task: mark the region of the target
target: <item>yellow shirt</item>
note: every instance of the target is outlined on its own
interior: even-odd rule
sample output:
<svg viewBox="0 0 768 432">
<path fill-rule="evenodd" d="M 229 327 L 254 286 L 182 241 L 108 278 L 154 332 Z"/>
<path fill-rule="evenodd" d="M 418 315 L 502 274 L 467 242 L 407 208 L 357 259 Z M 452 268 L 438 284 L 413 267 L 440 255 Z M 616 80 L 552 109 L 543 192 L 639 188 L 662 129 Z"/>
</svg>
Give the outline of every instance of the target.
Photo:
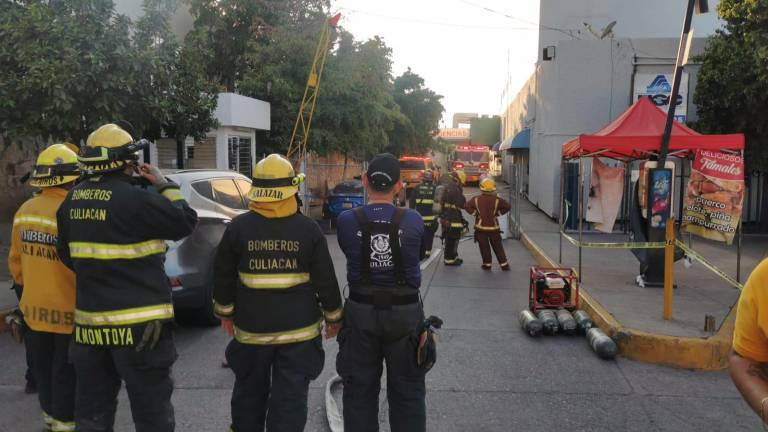
<svg viewBox="0 0 768 432">
<path fill-rule="evenodd" d="M 24 286 L 20 306 L 28 326 L 36 331 L 67 334 L 73 331 L 75 300 L 75 274 L 61 262 L 56 251 L 56 243 L 58 235 L 56 213 L 67 194 L 67 190 L 56 187 L 49 187 L 23 204 L 14 216 L 11 245 L 8 261 L 11 274 L 15 282 Z"/>
<path fill-rule="evenodd" d="M 760 362 L 768 362 L 768 259 L 765 259 L 754 269 L 746 283 L 739 299 L 736 320 L 733 343 L 734 350 L 741 356 Z"/>
</svg>

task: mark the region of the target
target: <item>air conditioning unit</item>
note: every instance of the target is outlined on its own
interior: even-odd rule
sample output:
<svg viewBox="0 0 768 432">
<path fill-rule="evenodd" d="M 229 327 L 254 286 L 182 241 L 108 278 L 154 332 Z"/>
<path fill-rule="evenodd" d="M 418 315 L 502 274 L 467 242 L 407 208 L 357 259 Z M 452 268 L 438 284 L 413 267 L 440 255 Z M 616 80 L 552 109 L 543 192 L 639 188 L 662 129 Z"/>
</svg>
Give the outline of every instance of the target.
<svg viewBox="0 0 768 432">
<path fill-rule="evenodd" d="M 544 48 L 543 49 L 542 61 L 551 61 L 555 56 L 555 46 L 548 46 Z"/>
</svg>

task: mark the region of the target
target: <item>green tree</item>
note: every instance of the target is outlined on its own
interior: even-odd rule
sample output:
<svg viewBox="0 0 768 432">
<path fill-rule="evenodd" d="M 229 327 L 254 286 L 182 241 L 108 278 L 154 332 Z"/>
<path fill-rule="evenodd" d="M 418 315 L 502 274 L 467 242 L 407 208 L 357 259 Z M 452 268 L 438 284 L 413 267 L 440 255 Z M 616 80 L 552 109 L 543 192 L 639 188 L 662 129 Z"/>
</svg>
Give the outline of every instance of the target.
<svg viewBox="0 0 768 432">
<path fill-rule="evenodd" d="M 201 140 L 210 129 L 217 127 L 217 122 L 213 115 L 217 102 L 216 86 L 207 79 L 204 66 L 199 62 L 200 56 L 195 46 L 180 46 L 170 28 L 168 23 L 171 12 L 176 8 L 174 4 L 145 2 L 143 17 L 137 22 L 135 36 L 136 71 L 138 76 L 132 107 L 129 117 L 142 136 L 152 139 L 160 138 L 163 133 L 176 141 L 177 149 L 177 168 L 183 168 L 184 153 L 184 142 L 188 136 Z"/>
<path fill-rule="evenodd" d="M 99 124 L 118 118 L 130 100 L 134 79 L 131 50 L 130 22 L 127 18 L 114 14 L 112 0 L 71 0 L 60 2 L 27 1 L 23 2 L 0 1 L 0 69 L 0 120 L 0 133 L 7 137 L 36 136 L 58 140 L 68 138 L 78 141 Z"/>
<path fill-rule="evenodd" d="M 423 78 L 409 69 L 394 80 L 392 95 L 401 112 L 408 122 L 397 122 L 391 134 L 391 141 L 390 150 L 397 155 L 404 152 L 412 154 L 423 154 L 435 146 L 434 136 L 439 127 L 439 122 L 444 110 L 441 100 L 442 96 L 437 94 L 426 86 Z"/>
<path fill-rule="evenodd" d="M 194 28 L 187 40 L 199 52 L 207 54 L 207 58 L 204 62 L 207 75 L 228 92 L 234 92 L 243 73 L 248 70 L 247 61 L 249 51 L 253 44 L 268 44 L 273 33 L 282 25 L 295 24 L 322 13 L 330 7 L 329 0 L 190 0 L 190 9 L 195 19 Z"/>
<path fill-rule="evenodd" d="M 147 0 L 145 14 L 135 26 L 125 17 L 115 14 L 111 0 L 68 0 L 60 2 L 25 1 L 21 2 L 1 1 L 0 9 L 0 95 L 0 133 L 6 138 L 31 137 L 58 140 L 70 138 L 78 142 L 99 125 L 120 119 L 132 122 L 136 135 L 156 139 L 164 132 L 182 142 L 186 136 L 201 137 L 216 124 L 213 114 L 216 104 L 216 89 L 206 81 L 204 72 L 194 56 L 187 54 L 197 50 L 181 48 L 167 25 L 170 14 L 176 7 L 175 0 Z"/>
<path fill-rule="evenodd" d="M 382 39 L 375 37 L 366 41 L 355 41 L 350 33 L 342 31 L 337 48 L 329 58 L 319 101 L 317 107 L 317 127 L 310 133 L 310 145 L 312 149 L 321 153 L 338 152 L 358 158 L 364 158 L 384 150 L 389 144 L 389 133 L 397 122 L 406 122 L 391 95 L 391 49 L 385 45 Z"/>
<path fill-rule="evenodd" d="M 336 152 L 355 157 L 364 157 L 385 147 L 394 117 L 399 119 L 391 93 L 391 51 L 378 37 L 364 42 L 354 40 L 353 35 L 339 28 L 337 42 L 327 58 L 313 119 L 309 145 L 312 150 L 322 154 Z M 271 101 L 271 128 L 265 147 L 270 151 L 286 152 L 306 83 L 320 31 L 328 16 L 320 13 L 308 13 L 299 18 L 284 20 L 270 35 L 266 43 L 261 41 L 251 44 L 248 59 L 248 69 L 237 86 L 244 95 Z"/>
<path fill-rule="evenodd" d="M 694 100 L 698 108 L 699 119 L 695 127 L 705 133 L 744 133 L 746 141 L 745 162 L 748 171 L 768 172 L 768 84 L 768 0 L 721 0 L 718 6 L 718 13 L 726 22 L 725 27 L 712 36 L 705 51 L 698 59 L 702 65 L 698 77 L 698 83 Z M 768 215 L 768 200 L 762 199 L 761 215 Z M 762 217 L 760 230 L 768 232 L 768 217 Z M 763 190 L 768 190 L 768 175 L 763 175 Z"/>
<path fill-rule="evenodd" d="M 746 140 L 746 161 L 748 169 L 764 171 L 768 170 L 768 78 L 768 0 L 722 0 L 718 5 L 718 13 L 726 22 L 724 29 L 720 30 L 711 38 L 705 51 L 698 59 L 702 64 L 698 77 L 698 83 L 694 100 L 697 105 L 699 118 L 696 126 L 700 131 L 708 133 L 744 133 Z"/>
</svg>

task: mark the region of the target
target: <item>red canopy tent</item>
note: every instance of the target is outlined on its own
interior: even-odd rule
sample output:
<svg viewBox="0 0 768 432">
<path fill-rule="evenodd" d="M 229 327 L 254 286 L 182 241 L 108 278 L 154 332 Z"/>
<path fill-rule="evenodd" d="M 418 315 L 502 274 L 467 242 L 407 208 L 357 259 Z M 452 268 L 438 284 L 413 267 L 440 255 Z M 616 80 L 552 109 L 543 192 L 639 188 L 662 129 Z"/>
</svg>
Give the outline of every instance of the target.
<svg viewBox="0 0 768 432">
<path fill-rule="evenodd" d="M 581 135 L 563 144 L 562 154 L 564 159 L 571 159 L 586 156 L 597 156 L 623 160 L 646 158 L 660 151 L 661 141 L 666 121 L 666 113 L 660 109 L 648 98 L 641 98 L 619 117 L 596 133 L 588 135 Z M 670 156 L 685 156 L 690 152 L 698 149 L 721 150 L 742 150 L 744 146 L 744 134 L 704 135 L 674 121 L 669 146 Z"/>
</svg>

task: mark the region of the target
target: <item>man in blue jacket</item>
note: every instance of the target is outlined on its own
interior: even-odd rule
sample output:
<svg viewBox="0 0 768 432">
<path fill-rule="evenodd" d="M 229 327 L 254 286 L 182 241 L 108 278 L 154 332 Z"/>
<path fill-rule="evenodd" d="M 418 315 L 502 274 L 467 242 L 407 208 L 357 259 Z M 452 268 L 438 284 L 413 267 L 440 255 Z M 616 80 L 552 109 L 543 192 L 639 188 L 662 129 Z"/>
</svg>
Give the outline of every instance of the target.
<svg viewBox="0 0 768 432">
<path fill-rule="evenodd" d="M 343 405 L 345 430 L 359 432 L 378 431 L 378 404 L 383 361 L 387 363 L 387 391 L 390 427 L 393 432 L 420 432 L 426 430 L 425 383 L 425 371 L 417 365 L 416 350 L 420 325 L 425 318 L 419 294 L 421 277 L 419 265 L 424 226 L 421 216 L 414 210 L 393 207 L 392 201 L 402 187 L 398 160 L 392 154 L 381 154 L 373 158 L 362 180 L 369 196 L 368 205 L 342 213 L 338 219 L 338 241 L 347 259 L 347 277 L 349 285 L 349 296 L 346 302 L 342 328 L 338 336 L 339 348 L 337 359 L 337 370 L 344 383 Z"/>
</svg>

